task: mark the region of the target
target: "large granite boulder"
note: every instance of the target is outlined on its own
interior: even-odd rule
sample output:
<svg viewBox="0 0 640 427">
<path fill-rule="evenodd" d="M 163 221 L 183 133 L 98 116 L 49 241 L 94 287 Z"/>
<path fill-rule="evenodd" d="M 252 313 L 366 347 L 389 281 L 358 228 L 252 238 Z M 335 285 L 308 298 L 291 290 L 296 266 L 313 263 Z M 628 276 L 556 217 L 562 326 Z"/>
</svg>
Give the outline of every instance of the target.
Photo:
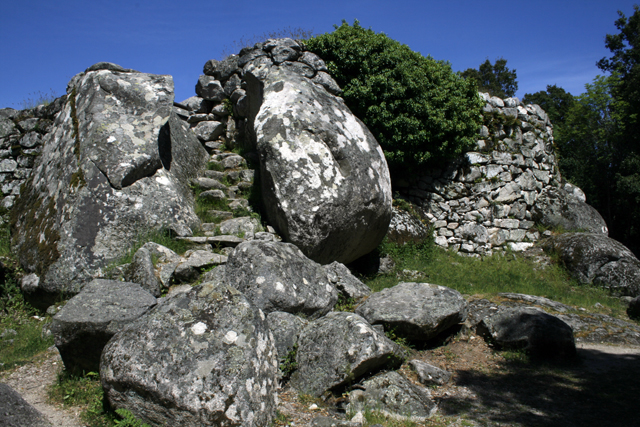
<svg viewBox="0 0 640 427">
<path fill-rule="evenodd" d="M 437 406 L 431 398 L 429 391 L 412 383 L 398 372 L 392 371 L 377 375 L 367 380 L 362 383 L 362 390 L 355 390 L 350 393 L 347 411 L 352 412 L 379 411 L 383 414 L 396 419 L 406 420 L 416 422 L 423 422 L 437 411 Z"/>
<path fill-rule="evenodd" d="M 52 427 L 52 424 L 36 409 L 21 397 L 19 393 L 6 384 L 0 383 L 0 425 L 4 427 Z"/>
<path fill-rule="evenodd" d="M 249 123 L 253 124 L 252 131 L 260 158 L 260 176 L 267 218 L 285 240 L 295 244 L 310 258 L 323 264 L 335 261 L 348 263 L 373 250 L 384 237 L 390 221 L 392 196 L 389 172 L 383 152 L 367 127 L 353 115 L 340 98 L 334 96 L 291 67 L 277 65 L 260 57 L 243 66 L 249 100 Z"/>
<path fill-rule="evenodd" d="M 476 331 L 486 339 L 502 348 L 513 349 L 523 349 L 538 357 L 559 360 L 575 358 L 576 354 L 575 342 L 572 328 L 560 319 L 537 308 L 521 307 L 502 307 L 483 318 L 477 326 Z"/>
<path fill-rule="evenodd" d="M 312 318 L 320 317 L 330 311 L 338 300 L 338 293 L 327 276 L 327 273 L 322 266 L 306 257 L 297 247 L 289 243 L 261 241 L 255 240 L 241 243 L 229 257 L 225 269 L 225 283 L 238 289 L 246 295 L 249 300 L 266 313 L 277 311 L 303 314 Z"/>
<path fill-rule="evenodd" d="M 532 219 L 545 226 L 554 228 L 558 227 L 568 231 L 586 231 L 592 233 L 599 233 L 604 235 L 608 235 L 608 229 L 604 220 L 597 210 L 583 201 L 580 197 L 558 187 L 546 186 L 538 196 L 536 201 L 532 208 Z"/>
<path fill-rule="evenodd" d="M 640 295 L 640 262 L 631 251 L 619 242 L 602 234 L 584 233 L 565 233 L 548 239 L 541 244 L 545 249 L 556 252 L 572 276 L 582 283 L 594 283 L 609 289 L 614 295 L 623 295 L 635 297 Z"/>
<path fill-rule="evenodd" d="M 205 282 L 187 292 L 178 293 L 170 297 L 114 337 L 105 348 L 102 356 L 100 374 L 107 399 L 112 407 L 127 409 L 144 422 L 154 425 L 167 425 L 187 427 L 214 426 L 238 426 L 259 427 L 270 425 L 276 411 L 278 367 L 275 347 L 264 314 L 256 308 L 235 288 Z"/>
<path fill-rule="evenodd" d="M 66 104 L 55 120 L 52 131 L 45 136 L 41 154 L 37 159 L 31 175 L 16 202 L 13 218 L 13 246 L 25 271 L 39 275 L 39 285 L 32 290 L 35 303 L 46 305 L 59 296 L 76 294 L 90 280 L 101 275 L 105 266 L 122 255 L 140 233 L 150 229 L 180 225 L 193 227 L 200 224 L 193 210 L 193 197 L 188 184 L 205 166 L 208 157 L 206 151 L 193 134 L 171 110 L 174 97 L 172 76 L 138 73 L 110 64 L 101 63 L 74 77 L 69 84 Z"/>
<path fill-rule="evenodd" d="M 449 328 L 465 321 L 467 314 L 467 303 L 460 293 L 447 287 L 425 283 L 401 282 L 396 286 L 371 295 L 364 303 L 357 308 L 356 312 L 372 324 L 381 324 L 394 330 L 395 334 L 406 338 L 412 341 L 423 342 L 433 338 Z"/>
<path fill-rule="evenodd" d="M 103 348 L 114 335 L 156 305 L 157 300 L 147 291 L 142 288 L 139 284 L 99 279 L 95 279 L 84 287 L 82 292 L 75 296 L 53 317 L 51 331 L 55 339 L 55 344 L 59 351 L 66 368 L 69 372 L 80 374 L 99 370 L 100 358 Z"/>
<path fill-rule="evenodd" d="M 296 361 L 299 369 L 291 376 L 291 385 L 303 393 L 319 396 L 329 390 L 349 384 L 369 372 L 385 367 L 393 367 L 405 357 L 400 347 L 374 328 L 363 318 L 357 314 L 345 312 L 332 312 L 327 315 L 309 324 L 300 334 Z"/>
</svg>

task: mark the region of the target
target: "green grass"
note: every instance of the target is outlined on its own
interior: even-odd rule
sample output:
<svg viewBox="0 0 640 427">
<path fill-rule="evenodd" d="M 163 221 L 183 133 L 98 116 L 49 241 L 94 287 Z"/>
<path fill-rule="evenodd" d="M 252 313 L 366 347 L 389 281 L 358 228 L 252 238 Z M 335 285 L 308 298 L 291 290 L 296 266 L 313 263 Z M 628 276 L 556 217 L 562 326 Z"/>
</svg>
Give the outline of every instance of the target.
<svg viewBox="0 0 640 427">
<path fill-rule="evenodd" d="M 42 336 L 42 329 L 45 323 L 32 317 L 37 314 L 36 310 L 26 303 L 21 293 L 16 280 L 9 268 L 6 273 L 4 283 L 0 283 L 0 334 L 10 329 L 17 333 L 6 333 L 4 338 L 0 338 L 0 371 L 7 370 L 27 363 L 37 354 L 44 351 L 53 344 L 53 336 Z"/>
<path fill-rule="evenodd" d="M 365 283 L 374 291 L 394 286 L 401 281 L 420 281 L 450 287 L 464 294 L 490 297 L 502 292 L 510 292 L 541 296 L 572 306 L 583 307 L 589 310 L 616 316 L 623 316 L 625 308 L 619 299 L 610 296 L 607 291 L 598 287 L 578 284 L 563 268 L 556 264 L 541 266 L 534 261 L 513 253 L 497 254 L 482 258 L 468 257 L 427 245 L 409 245 L 405 248 L 394 246 L 385 241 L 381 251 L 390 255 L 397 263 L 396 270 L 390 274 L 364 278 Z M 417 279 L 403 276 L 403 269 L 421 272 L 421 278 Z M 603 308 L 593 307 L 598 302 L 602 304 Z"/>
<path fill-rule="evenodd" d="M 28 94 L 28 96 L 22 101 L 20 105 L 22 109 L 31 109 L 36 107 L 40 105 L 47 105 L 54 101 L 58 96 L 54 90 L 50 89 L 49 93 L 47 93 L 40 91 L 33 93 Z"/>
<path fill-rule="evenodd" d="M 116 265 L 122 265 L 132 262 L 134 254 L 145 244 L 149 242 L 154 242 L 170 249 L 179 254 L 186 252 L 191 246 L 187 241 L 174 239 L 171 235 L 170 231 L 166 229 L 154 229 L 139 233 L 133 240 L 133 242 L 129 248 L 115 264 Z"/>
</svg>

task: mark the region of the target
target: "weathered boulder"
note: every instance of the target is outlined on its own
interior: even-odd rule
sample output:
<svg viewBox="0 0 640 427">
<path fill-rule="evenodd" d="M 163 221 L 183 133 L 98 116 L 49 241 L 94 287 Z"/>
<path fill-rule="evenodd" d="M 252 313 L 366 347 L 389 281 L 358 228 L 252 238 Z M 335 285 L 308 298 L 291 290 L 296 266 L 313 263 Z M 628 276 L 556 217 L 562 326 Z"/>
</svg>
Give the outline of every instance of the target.
<svg viewBox="0 0 640 427">
<path fill-rule="evenodd" d="M 532 219 L 547 227 L 560 227 L 569 231 L 586 231 L 592 233 L 599 233 L 604 235 L 608 235 L 608 229 L 604 220 L 597 210 L 586 203 L 574 194 L 557 187 L 547 186 L 541 192 L 532 208 Z"/>
<path fill-rule="evenodd" d="M 368 296 L 371 294 L 371 289 L 366 285 L 354 276 L 348 268 L 343 264 L 335 261 L 332 263 L 324 266 L 329 281 L 338 291 L 344 298 L 358 300 Z"/>
<path fill-rule="evenodd" d="M 144 230 L 182 224 L 192 228 L 200 223 L 193 210 L 193 199 L 189 184 L 205 166 L 208 154 L 194 135 L 172 111 L 173 83 L 171 76 L 145 74 L 99 64 L 90 70 L 75 76 L 69 84 L 66 104 L 55 120 L 53 128 L 44 138 L 41 156 L 37 158 L 30 177 L 16 202 L 15 214 L 12 219 L 15 229 L 12 243 L 22 266 L 27 272 L 36 274 L 41 278 L 32 300 L 44 305 L 63 294 L 70 295 L 78 293 L 84 284 L 101 274 L 106 265 L 119 257 Z"/>
<path fill-rule="evenodd" d="M 156 304 L 156 298 L 138 284 L 100 279 L 95 279 L 84 287 L 82 292 L 71 299 L 52 319 L 51 331 L 54 336 L 56 345 L 67 370 L 74 373 L 99 371 L 100 356 L 104 347 L 113 336 L 127 325 L 141 316 Z"/>
<path fill-rule="evenodd" d="M 467 314 L 467 303 L 460 293 L 447 287 L 425 283 L 401 282 L 396 286 L 371 295 L 363 304 L 356 309 L 357 313 L 373 324 L 383 324 L 387 328 L 393 328 L 396 334 L 412 341 L 424 342 L 453 326 L 465 321 Z"/>
<path fill-rule="evenodd" d="M 341 99 L 331 95 L 321 87 L 287 67 L 277 67 L 259 58 L 245 65 L 244 72 L 249 100 L 249 121 L 260 158 L 260 172 L 262 189 L 267 218 L 285 240 L 295 244 L 310 258 L 323 264 L 335 261 L 348 263 L 373 250 L 385 235 L 391 218 L 391 204 L 392 198 L 389 172 L 383 152 L 367 128 L 350 112 Z"/>
<path fill-rule="evenodd" d="M 558 318 L 539 309 L 526 307 L 508 307 L 500 306 L 497 310 L 482 319 L 476 328 L 477 333 L 502 348 L 523 349 L 535 356 L 557 360 L 570 359 L 576 356 L 576 350 L 573 332 L 570 326 Z"/>
<path fill-rule="evenodd" d="M 634 297 L 640 295 L 640 262 L 631 251 L 619 242 L 602 234 L 584 233 L 566 233 L 549 238 L 541 244 L 543 248 L 556 252 L 572 276 L 582 283 L 594 283 L 609 289 L 613 294 L 630 296 Z"/>
<path fill-rule="evenodd" d="M 211 283 L 206 283 L 169 298 L 114 337 L 105 348 L 102 356 L 100 373 L 105 394 L 113 408 L 126 408 L 142 421 L 153 425 L 208 426 L 248 426 L 259 427 L 269 425 L 274 416 L 276 407 L 278 365 L 272 336 L 261 311 L 257 309 L 235 288 Z"/>
<path fill-rule="evenodd" d="M 19 393 L 6 384 L 0 383 L 0 425 L 7 427 L 51 427 L 52 425 L 41 413 L 21 397 Z"/>
<path fill-rule="evenodd" d="M 258 241 L 242 242 L 229 257 L 225 270 L 225 283 L 235 287 L 246 295 L 249 300 L 266 313 L 281 311 L 292 313 L 300 313 L 316 319 L 331 310 L 338 300 L 338 293 L 329 280 L 322 266 L 309 259 L 295 246 L 289 243 Z"/>
<path fill-rule="evenodd" d="M 422 361 L 417 359 L 409 360 L 409 364 L 416 373 L 420 382 L 426 385 L 434 385 L 432 384 L 441 385 L 446 384 L 451 378 L 451 373 Z"/>
<path fill-rule="evenodd" d="M 240 217 L 238 218 L 234 218 L 223 221 L 219 224 L 220 233 L 226 235 L 235 235 L 254 234 L 262 229 L 257 219 L 249 217 Z"/>
<path fill-rule="evenodd" d="M 415 422 L 423 422 L 437 411 L 437 407 L 427 390 L 414 384 L 397 372 L 392 371 L 377 375 L 367 380 L 362 383 L 363 390 L 355 390 L 350 393 L 347 411 L 352 412 L 371 410 L 376 410 L 392 418 L 408 420 Z"/>
<path fill-rule="evenodd" d="M 295 350 L 300 332 L 310 322 L 305 319 L 286 312 L 272 312 L 267 315 L 268 325 L 273 334 L 278 355 L 280 361 L 284 360 L 290 353 Z"/>
<path fill-rule="evenodd" d="M 392 367 L 398 364 L 405 357 L 400 347 L 374 328 L 363 318 L 357 314 L 344 312 L 332 312 L 311 323 L 301 332 L 298 342 L 297 360 L 298 370 L 291 376 L 291 385 L 303 393 L 319 396 L 326 391 L 345 385 L 356 380 L 365 374 L 385 366 Z"/>
</svg>

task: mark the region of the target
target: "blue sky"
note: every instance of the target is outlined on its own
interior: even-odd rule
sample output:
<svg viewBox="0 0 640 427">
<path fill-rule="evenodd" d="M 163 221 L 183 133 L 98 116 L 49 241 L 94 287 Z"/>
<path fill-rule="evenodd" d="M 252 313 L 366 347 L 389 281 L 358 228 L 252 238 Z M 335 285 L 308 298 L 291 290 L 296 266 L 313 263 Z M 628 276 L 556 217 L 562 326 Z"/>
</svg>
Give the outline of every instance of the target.
<svg viewBox="0 0 640 427">
<path fill-rule="evenodd" d="M 429 1 L 329 0 L 315 2 L 275 0 L 267 1 L 243 0 L 208 1 L 84 0 L 78 1 L 0 0 L 0 107 L 20 108 L 24 100 L 41 92 L 63 94 L 72 76 L 98 61 L 107 61 L 148 73 L 169 74 L 174 78 L 177 102 L 193 95 L 195 84 L 205 62 L 212 58 L 217 59 L 238 40 L 289 27 L 298 27 L 320 33 L 329 32 L 344 19 L 350 23 L 357 18 L 363 26 L 384 33 L 423 54 L 449 61 L 456 72 L 477 67 L 488 58 L 492 61 L 504 56 L 508 67 L 516 69 L 519 83 L 518 96 L 546 89 L 546 84 L 557 84 L 577 96 L 599 72 L 594 62 L 610 53 L 604 47 L 605 34 L 617 33 L 614 23 L 619 9 L 631 16 L 635 0 L 557 0 L 553 1 L 451 0 Z"/>
</svg>

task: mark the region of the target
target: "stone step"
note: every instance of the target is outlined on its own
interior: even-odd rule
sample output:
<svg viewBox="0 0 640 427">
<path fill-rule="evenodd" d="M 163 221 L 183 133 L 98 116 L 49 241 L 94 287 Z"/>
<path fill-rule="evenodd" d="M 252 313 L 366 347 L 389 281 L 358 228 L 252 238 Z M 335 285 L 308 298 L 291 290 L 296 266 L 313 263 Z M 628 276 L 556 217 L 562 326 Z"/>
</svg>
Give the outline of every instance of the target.
<svg viewBox="0 0 640 427">
<path fill-rule="evenodd" d="M 245 239 L 236 236 L 230 235 L 222 235 L 218 236 L 208 236 L 186 237 L 181 237 L 176 239 L 198 244 L 204 244 L 208 243 L 214 245 L 220 245 L 224 247 L 234 247 L 241 243 L 245 241 Z"/>
</svg>

